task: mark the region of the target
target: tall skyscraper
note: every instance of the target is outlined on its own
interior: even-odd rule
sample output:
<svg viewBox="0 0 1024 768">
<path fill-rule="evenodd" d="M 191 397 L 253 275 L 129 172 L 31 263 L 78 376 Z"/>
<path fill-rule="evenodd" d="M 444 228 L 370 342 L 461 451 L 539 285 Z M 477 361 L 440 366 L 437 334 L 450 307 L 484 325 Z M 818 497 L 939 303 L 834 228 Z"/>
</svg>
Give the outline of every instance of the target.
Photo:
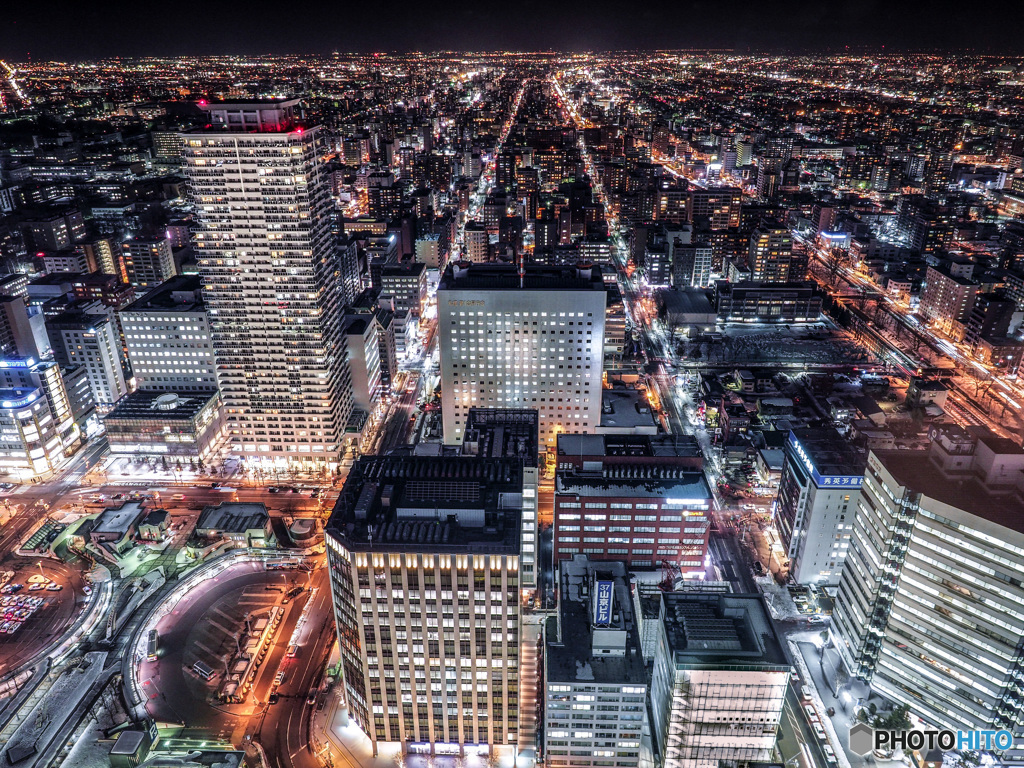
<svg viewBox="0 0 1024 768">
<path fill-rule="evenodd" d="M 522 458 L 366 456 L 353 465 L 324 532 L 349 714 L 371 739 L 375 753 L 382 744 L 400 745 L 411 751 L 451 754 L 489 753 L 507 757 L 517 743 L 519 674 L 519 562 L 524 475 Z"/>
<path fill-rule="evenodd" d="M 592 433 L 600 423 L 606 293 L 599 268 L 562 268 L 526 267 L 522 276 L 513 265 L 455 264 L 446 269 L 438 288 L 438 324 L 442 391 L 443 434 L 446 444 L 459 444 L 463 438 L 468 410 L 472 407 L 537 409 L 540 421 L 540 447 L 553 449 L 557 433 Z"/>
<path fill-rule="evenodd" d="M 831 632 L 839 653 L 850 674 L 868 681 L 872 690 L 892 701 L 906 703 L 929 725 L 962 730 L 1008 728 L 1020 742 L 1024 697 L 1021 693 L 1024 577 L 1024 453 L 1019 444 L 981 429 L 948 424 L 933 426 L 928 451 L 879 451 L 869 454 L 852 542 L 842 573 Z"/>
<path fill-rule="evenodd" d="M 352 402 L 340 335 L 342 306 L 341 251 L 332 234 L 330 188 L 321 161 L 320 128 L 300 126 L 295 120 L 296 99 L 207 105 L 211 127 L 184 135 L 183 166 L 197 213 L 195 248 L 210 320 L 219 381 L 233 452 L 246 458 L 285 463 L 308 462 L 325 465 L 337 460 Z"/>
</svg>

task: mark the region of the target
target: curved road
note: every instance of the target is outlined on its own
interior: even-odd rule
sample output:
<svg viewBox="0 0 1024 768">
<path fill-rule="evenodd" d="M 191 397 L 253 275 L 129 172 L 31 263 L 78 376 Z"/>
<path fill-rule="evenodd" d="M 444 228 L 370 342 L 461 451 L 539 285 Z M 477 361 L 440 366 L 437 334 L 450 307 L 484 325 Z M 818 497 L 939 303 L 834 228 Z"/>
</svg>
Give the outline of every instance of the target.
<svg viewBox="0 0 1024 768">
<path fill-rule="evenodd" d="M 193 588 L 158 625 L 160 656 L 156 662 L 139 662 L 138 674 L 150 714 L 158 722 L 183 724 L 182 730 L 174 736 L 174 741 L 218 741 L 240 744 L 243 730 L 252 715 L 259 714 L 267 700 L 272 679 L 282 658 L 308 592 L 289 603 L 271 649 L 260 668 L 254 690 L 245 704 L 223 705 L 212 698 L 223 677 L 219 673 L 211 686 L 205 684 L 184 665 L 196 658 L 196 649 L 189 645 L 190 636 L 203 621 L 211 622 L 207 614 L 220 602 L 248 589 L 250 593 L 280 598 L 284 590 L 293 585 L 306 586 L 305 574 L 293 571 L 265 571 L 260 564 L 244 563 L 234 566 Z M 264 592 L 267 585 L 278 589 Z M 238 631 L 233 627 L 221 627 L 228 631 Z"/>
</svg>

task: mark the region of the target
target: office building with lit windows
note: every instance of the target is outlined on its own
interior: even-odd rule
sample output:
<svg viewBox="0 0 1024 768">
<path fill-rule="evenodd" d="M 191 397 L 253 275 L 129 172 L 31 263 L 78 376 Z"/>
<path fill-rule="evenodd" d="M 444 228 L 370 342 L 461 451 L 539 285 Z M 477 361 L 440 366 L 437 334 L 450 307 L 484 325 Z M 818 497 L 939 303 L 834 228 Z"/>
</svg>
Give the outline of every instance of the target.
<svg viewBox="0 0 1024 768">
<path fill-rule="evenodd" d="M 115 318 L 107 315 L 66 312 L 48 320 L 46 324 L 54 359 L 63 367 L 85 366 L 89 383 L 99 413 L 106 413 L 129 392 L 121 361 L 120 335 Z"/>
<path fill-rule="evenodd" d="M 209 319 L 200 289 L 200 278 L 196 275 L 183 275 L 172 278 L 118 312 L 131 370 L 138 389 L 186 393 L 215 390 L 217 386 L 216 369 Z"/>
<path fill-rule="evenodd" d="M 661 594 L 660 625 L 650 687 L 655 751 L 661 754 L 663 768 L 717 768 L 725 762 L 730 764 L 771 761 L 792 669 L 762 596 L 668 591 Z"/>
<path fill-rule="evenodd" d="M 611 765 L 632 768 L 641 764 L 641 752 L 647 718 L 647 677 L 626 569 L 621 562 L 594 563 L 581 554 L 559 564 L 559 616 L 547 618 L 545 629 L 544 672 L 544 761 L 550 768 L 594 768 Z"/>
<path fill-rule="evenodd" d="M 838 585 L 853 529 L 866 455 L 832 428 L 801 428 L 790 431 L 785 450 L 785 460 L 775 516 L 776 526 L 790 562 L 789 571 L 796 584 Z"/>
<path fill-rule="evenodd" d="M 1007 728 L 1017 744 L 1024 735 L 1024 697 L 1020 685 L 1022 674 L 1021 640 L 1024 628 L 1024 451 L 1017 442 L 997 436 L 985 429 L 945 424 L 932 427 L 930 448 L 923 451 L 872 451 L 868 457 L 853 538 L 841 578 L 830 633 L 849 674 L 867 681 L 873 691 L 896 703 L 905 703 L 930 726 L 963 730 Z M 1024 756 L 1017 751 L 1002 755 L 1004 761 L 1019 762 Z"/>
<path fill-rule="evenodd" d="M 398 746 L 411 753 L 512 755 L 517 743 L 519 687 L 519 637 L 521 510 L 524 493 L 523 459 L 461 456 L 365 456 L 353 465 L 326 527 L 325 536 L 349 716 L 369 735 L 375 754 L 383 745 Z"/>
<path fill-rule="evenodd" d="M 330 184 L 321 159 L 325 152 L 320 129 L 297 123 L 297 99 L 279 99 L 245 103 L 200 104 L 209 116 L 209 127 L 183 134 L 182 162 L 197 216 L 193 244 L 210 321 L 214 355 L 232 452 L 246 459 L 278 463 L 332 465 L 339 459 L 346 425 L 353 407 L 340 335 L 345 261 L 332 228 L 333 217 Z"/>
<path fill-rule="evenodd" d="M 470 407 L 527 408 L 538 410 L 541 448 L 554 448 L 558 433 L 592 433 L 600 423 L 606 293 L 599 268 L 555 267 L 525 267 L 523 274 L 509 264 L 451 264 L 442 277 L 437 292 L 444 442 L 451 444 L 461 443 Z"/>
</svg>

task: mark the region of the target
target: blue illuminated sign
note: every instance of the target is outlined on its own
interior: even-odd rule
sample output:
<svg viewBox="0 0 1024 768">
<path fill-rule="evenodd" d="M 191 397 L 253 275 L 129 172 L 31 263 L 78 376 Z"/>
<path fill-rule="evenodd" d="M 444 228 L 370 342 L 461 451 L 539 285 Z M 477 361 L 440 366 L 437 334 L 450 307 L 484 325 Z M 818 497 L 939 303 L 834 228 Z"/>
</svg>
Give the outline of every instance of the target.
<svg viewBox="0 0 1024 768">
<path fill-rule="evenodd" d="M 606 626 L 610 624 L 612 620 L 613 586 L 613 581 L 597 581 L 596 586 L 595 615 L 594 625 Z"/>
</svg>

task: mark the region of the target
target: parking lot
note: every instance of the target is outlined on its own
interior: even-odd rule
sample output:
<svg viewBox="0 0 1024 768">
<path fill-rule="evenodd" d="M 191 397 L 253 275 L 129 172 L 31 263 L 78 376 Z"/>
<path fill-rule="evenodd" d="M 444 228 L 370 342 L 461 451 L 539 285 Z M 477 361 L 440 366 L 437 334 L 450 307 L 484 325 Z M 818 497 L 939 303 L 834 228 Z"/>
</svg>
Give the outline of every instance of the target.
<svg viewBox="0 0 1024 768">
<path fill-rule="evenodd" d="M 0 591 L 0 674 L 21 665 L 49 646 L 69 628 L 92 590 L 73 569 L 49 559 L 21 560 L 2 575 Z"/>
</svg>

